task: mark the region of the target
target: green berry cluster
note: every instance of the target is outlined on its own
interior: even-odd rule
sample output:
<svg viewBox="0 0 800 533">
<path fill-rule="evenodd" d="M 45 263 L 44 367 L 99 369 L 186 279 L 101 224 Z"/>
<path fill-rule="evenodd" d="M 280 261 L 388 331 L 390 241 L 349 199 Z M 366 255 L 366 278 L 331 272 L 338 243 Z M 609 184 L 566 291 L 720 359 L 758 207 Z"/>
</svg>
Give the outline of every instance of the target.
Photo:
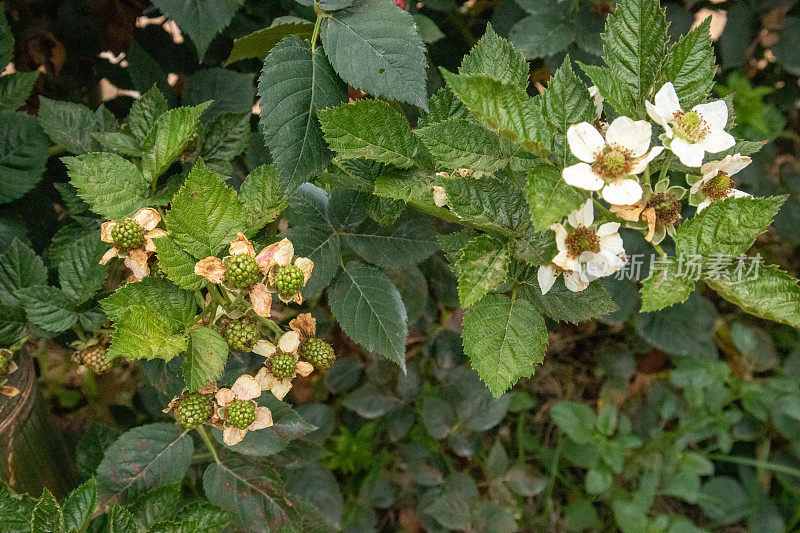
<svg viewBox="0 0 800 533">
<path fill-rule="evenodd" d="M 243 253 L 231 256 L 226 259 L 226 282 L 230 287 L 238 289 L 248 289 L 254 285 L 258 280 L 260 274 L 257 263 L 251 255 Z"/>
<path fill-rule="evenodd" d="M 111 237 L 114 244 L 119 250 L 129 250 L 139 248 L 144 244 L 145 236 L 144 230 L 133 218 L 127 218 L 115 223 L 111 229 Z"/>
<path fill-rule="evenodd" d="M 288 296 L 292 296 L 300 291 L 303 286 L 305 274 L 295 265 L 288 265 L 281 267 L 277 267 L 274 273 L 273 282 L 274 286 L 281 295 Z"/>
<path fill-rule="evenodd" d="M 316 338 L 310 338 L 302 345 L 300 353 L 305 360 L 312 364 L 315 368 L 324 369 L 330 368 L 337 357 L 332 347 L 326 342 Z"/>
<path fill-rule="evenodd" d="M 223 327 L 223 337 L 230 348 L 241 351 L 250 351 L 259 339 L 259 332 L 258 323 L 250 317 L 243 317 L 239 319 L 230 321 Z"/>
<path fill-rule="evenodd" d="M 213 411 L 213 403 L 209 397 L 198 392 L 194 392 L 180 400 L 174 411 L 175 418 L 179 425 L 185 429 L 194 429 L 200 426 L 211 418 Z"/>
<path fill-rule="evenodd" d="M 227 408 L 227 421 L 230 426 L 241 430 L 245 430 L 254 422 L 256 415 L 255 411 L 256 407 L 255 403 L 249 400 L 243 400 L 235 399 Z"/>
<path fill-rule="evenodd" d="M 74 361 L 85 366 L 91 371 L 96 374 L 101 374 L 107 371 L 113 366 L 111 361 L 107 361 L 107 349 L 103 346 L 99 344 L 95 344 L 76 352 L 73 357 Z"/>
<path fill-rule="evenodd" d="M 270 370 L 273 375 L 274 376 L 279 379 L 284 379 L 292 377 L 295 372 L 296 363 L 295 358 L 292 354 L 278 354 L 273 357 L 270 366 Z"/>
</svg>

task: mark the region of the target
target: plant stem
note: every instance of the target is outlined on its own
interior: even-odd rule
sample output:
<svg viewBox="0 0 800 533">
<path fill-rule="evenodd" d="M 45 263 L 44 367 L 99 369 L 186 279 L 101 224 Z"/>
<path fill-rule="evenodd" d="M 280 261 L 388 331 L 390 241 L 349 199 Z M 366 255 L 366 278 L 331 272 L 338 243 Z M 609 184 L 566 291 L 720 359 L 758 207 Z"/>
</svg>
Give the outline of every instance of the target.
<svg viewBox="0 0 800 533">
<path fill-rule="evenodd" d="M 317 16 L 311 38 L 311 52 L 313 57 L 317 45 L 316 45 L 320 30 L 322 20 L 327 16 L 324 11 L 319 8 L 317 3 L 315 1 L 314 8 Z"/>
<path fill-rule="evenodd" d="M 273 320 L 266 318 L 262 318 L 262 322 L 270 328 L 272 332 L 276 334 L 278 340 L 285 333 Z"/>
<path fill-rule="evenodd" d="M 210 453 L 212 457 L 216 463 L 221 464 L 220 460 L 213 442 L 203 426 L 197 427 L 197 431 Z"/>
<path fill-rule="evenodd" d="M 760 468 L 791 475 L 796 476 L 800 479 L 800 469 L 795 468 L 766 461 L 742 457 L 719 454 L 709 454 L 707 458 L 714 460 L 733 463 Z"/>
<path fill-rule="evenodd" d="M 673 160 L 673 156 L 672 152 L 668 152 L 664 160 L 659 177 L 659 182 L 663 180 L 666 177 L 669 166 Z"/>
</svg>

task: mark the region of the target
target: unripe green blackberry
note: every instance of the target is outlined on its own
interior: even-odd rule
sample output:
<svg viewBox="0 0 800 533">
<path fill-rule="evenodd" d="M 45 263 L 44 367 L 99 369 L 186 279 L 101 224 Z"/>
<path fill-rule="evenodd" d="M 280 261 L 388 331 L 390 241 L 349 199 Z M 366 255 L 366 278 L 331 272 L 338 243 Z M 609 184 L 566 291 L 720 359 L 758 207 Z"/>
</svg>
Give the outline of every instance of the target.
<svg viewBox="0 0 800 533">
<path fill-rule="evenodd" d="M 295 372 L 296 364 L 295 357 L 291 354 L 277 354 L 273 358 L 270 365 L 270 371 L 276 378 L 281 379 L 289 378 L 293 376 Z"/>
<path fill-rule="evenodd" d="M 316 338 L 311 338 L 304 343 L 301 348 L 301 354 L 303 358 L 317 368 L 322 369 L 326 369 L 330 367 L 336 359 L 336 355 L 332 347 L 326 342 Z"/>
<path fill-rule="evenodd" d="M 304 278 L 304 274 L 296 265 L 288 265 L 283 267 L 277 267 L 274 273 L 273 282 L 274 286 L 281 295 L 288 296 L 292 296 L 300 291 L 303 286 Z"/>
<path fill-rule="evenodd" d="M 99 343 L 85 348 L 75 353 L 72 359 L 76 362 L 85 366 L 91 371 L 96 374 L 101 374 L 107 371 L 113 366 L 111 361 L 106 361 L 107 349 Z"/>
<path fill-rule="evenodd" d="M 235 399 L 227 408 L 227 421 L 230 426 L 242 430 L 247 429 L 254 421 L 256 417 L 256 407 L 255 403 L 249 400 L 243 400 Z"/>
<path fill-rule="evenodd" d="M 122 251 L 139 248 L 144 244 L 145 236 L 144 230 L 133 218 L 127 218 L 115 223 L 111 229 L 111 237 L 115 246 Z"/>
<path fill-rule="evenodd" d="M 241 351 L 250 351 L 259 339 L 259 330 L 257 322 L 248 317 L 243 317 L 239 319 L 231 321 L 223 327 L 223 335 L 225 340 L 230 348 Z"/>
<path fill-rule="evenodd" d="M 258 280 L 260 273 L 255 258 L 246 253 L 242 253 L 228 257 L 225 262 L 226 270 L 226 284 L 232 288 L 241 289 L 251 288 Z"/>
<path fill-rule="evenodd" d="M 180 400 L 174 411 L 175 418 L 178 424 L 185 429 L 196 429 L 211 418 L 213 410 L 213 404 L 209 397 L 197 392 L 194 392 Z"/>
</svg>

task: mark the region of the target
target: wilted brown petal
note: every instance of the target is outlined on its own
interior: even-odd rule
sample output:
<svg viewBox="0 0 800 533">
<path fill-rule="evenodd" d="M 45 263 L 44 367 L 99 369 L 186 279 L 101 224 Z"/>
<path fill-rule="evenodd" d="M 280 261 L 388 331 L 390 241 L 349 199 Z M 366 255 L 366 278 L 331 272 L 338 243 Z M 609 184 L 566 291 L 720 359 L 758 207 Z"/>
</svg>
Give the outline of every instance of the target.
<svg viewBox="0 0 800 533">
<path fill-rule="evenodd" d="M 200 260 L 196 264 L 194 270 L 195 274 L 203 277 L 216 284 L 222 283 L 225 278 L 225 267 L 223 261 L 216 257 L 211 256 Z"/>
<path fill-rule="evenodd" d="M 104 254 L 98 264 L 104 265 L 108 263 L 112 259 L 119 255 L 119 250 L 115 247 L 113 247 Z"/>
<path fill-rule="evenodd" d="M 241 430 L 237 428 L 231 427 L 226 427 L 223 432 L 223 440 L 226 445 L 231 446 L 235 445 L 242 441 L 248 430 Z"/>
<path fill-rule="evenodd" d="M 159 213 L 154 208 L 143 208 L 132 217 L 136 222 L 140 226 L 147 232 L 153 230 L 160 223 L 161 217 Z"/>
<path fill-rule="evenodd" d="M 147 263 L 148 259 L 148 255 L 144 250 L 134 249 L 127 252 L 124 262 L 126 266 L 131 270 L 134 277 L 138 280 L 140 280 L 148 276 L 150 271 Z"/>
<path fill-rule="evenodd" d="M 251 303 L 254 311 L 259 317 L 269 317 L 271 313 L 272 295 L 263 283 L 257 283 L 251 290 L 249 294 Z"/>
<path fill-rule="evenodd" d="M 242 400 L 251 400 L 259 397 L 261 393 L 260 385 L 255 378 L 247 374 L 244 374 L 239 377 L 231 388 L 237 399 Z"/>
<path fill-rule="evenodd" d="M 215 396 L 217 403 L 221 406 L 226 406 L 230 404 L 236 398 L 236 394 L 232 390 L 228 388 L 221 388 L 216 392 Z"/>
<path fill-rule="evenodd" d="M 308 376 L 312 373 L 314 368 L 310 363 L 303 361 L 298 361 L 296 364 L 296 373 L 304 377 Z"/>
<path fill-rule="evenodd" d="M 287 354 L 291 353 L 291 354 L 295 353 L 298 349 L 300 344 L 300 338 L 298 332 L 292 330 L 287 332 L 282 335 L 278 342 L 278 347 L 282 352 Z"/>
<path fill-rule="evenodd" d="M 269 427 L 273 425 L 273 420 L 270 409 L 263 406 L 261 406 L 256 409 L 256 417 L 254 421 L 247 429 L 253 431 Z"/>
<path fill-rule="evenodd" d="M 302 313 L 290 321 L 289 325 L 292 330 L 296 331 L 300 334 L 301 340 L 312 338 L 316 335 L 316 319 L 309 313 Z"/>
<path fill-rule="evenodd" d="M 111 232 L 112 228 L 116 225 L 116 220 L 112 220 L 102 223 L 101 228 L 101 241 L 112 244 L 113 240 L 111 236 Z"/>
</svg>

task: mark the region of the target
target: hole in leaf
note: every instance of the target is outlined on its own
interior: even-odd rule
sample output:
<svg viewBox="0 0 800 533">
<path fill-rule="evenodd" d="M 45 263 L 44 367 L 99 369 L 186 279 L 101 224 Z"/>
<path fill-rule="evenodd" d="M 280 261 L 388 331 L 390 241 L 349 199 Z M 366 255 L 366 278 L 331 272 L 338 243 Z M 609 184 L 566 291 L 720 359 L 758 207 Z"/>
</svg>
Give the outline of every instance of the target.
<svg viewBox="0 0 800 533">
<path fill-rule="evenodd" d="M 379 74 L 383 74 L 385 73 L 385 69 L 383 68 L 381 68 L 378 70 Z"/>
</svg>

